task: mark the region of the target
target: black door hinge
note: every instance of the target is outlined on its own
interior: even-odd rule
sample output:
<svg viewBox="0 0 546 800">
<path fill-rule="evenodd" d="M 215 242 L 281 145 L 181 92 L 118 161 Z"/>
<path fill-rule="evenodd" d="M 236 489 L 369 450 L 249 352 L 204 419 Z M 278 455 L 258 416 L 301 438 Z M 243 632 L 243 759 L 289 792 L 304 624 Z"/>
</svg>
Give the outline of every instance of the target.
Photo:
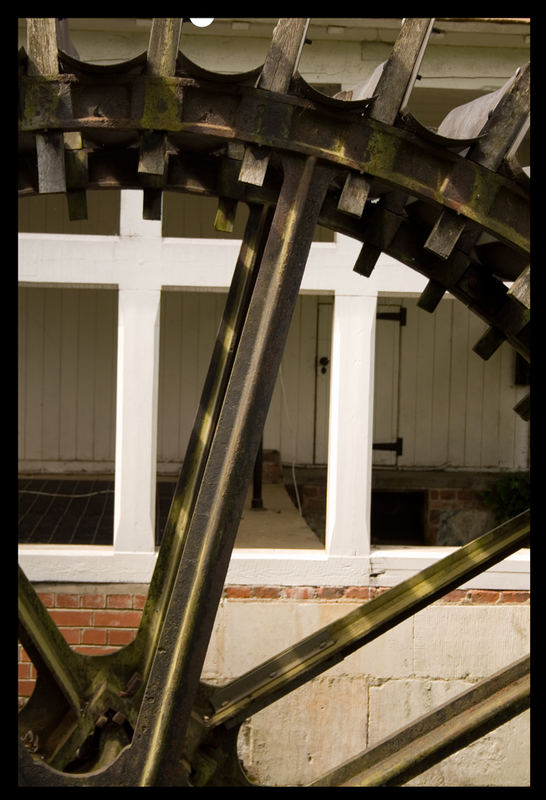
<svg viewBox="0 0 546 800">
<path fill-rule="evenodd" d="M 376 318 L 380 320 L 388 320 L 399 321 L 400 325 L 405 327 L 407 316 L 407 310 L 405 307 L 401 307 L 398 312 L 377 312 Z"/>
<path fill-rule="evenodd" d="M 403 438 L 398 437 L 395 442 L 391 443 L 373 443 L 372 447 L 375 450 L 390 450 L 395 451 L 397 456 L 402 455 L 403 451 Z"/>
</svg>

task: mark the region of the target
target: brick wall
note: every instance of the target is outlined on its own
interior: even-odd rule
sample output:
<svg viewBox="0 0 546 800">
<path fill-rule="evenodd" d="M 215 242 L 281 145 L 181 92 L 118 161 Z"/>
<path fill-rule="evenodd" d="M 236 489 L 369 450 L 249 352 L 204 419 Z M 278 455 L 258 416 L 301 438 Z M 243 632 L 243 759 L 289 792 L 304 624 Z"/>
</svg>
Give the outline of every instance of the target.
<svg viewBox="0 0 546 800">
<path fill-rule="evenodd" d="M 492 529 L 496 526 L 494 515 L 485 505 L 481 497 L 481 492 L 469 489 L 460 489 L 441 488 L 428 490 L 428 508 L 426 538 L 430 544 L 447 545 L 461 545 Z"/>
<path fill-rule="evenodd" d="M 146 597 L 146 585 L 125 589 L 122 585 L 115 589 L 86 586 L 84 590 L 70 589 L 38 591 L 39 596 L 67 641 L 76 651 L 92 655 L 99 655 L 115 651 L 130 643 L 136 635 Z M 233 585 L 224 588 L 225 600 L 256 600 L 283 599 L 288 601 L 325 600 L 367 601 L 388 589 L 384 587 L 261 586 Z M 436 602 L 443 604 L 521 604 L 530 602 L 530 593 L 526 591 L 454 590 Z M 31 696 L 35 684 L 36 672 L 24 648 L 19 643 L 18 666 L 19 690 L 19 707 Z"/>
</svg>

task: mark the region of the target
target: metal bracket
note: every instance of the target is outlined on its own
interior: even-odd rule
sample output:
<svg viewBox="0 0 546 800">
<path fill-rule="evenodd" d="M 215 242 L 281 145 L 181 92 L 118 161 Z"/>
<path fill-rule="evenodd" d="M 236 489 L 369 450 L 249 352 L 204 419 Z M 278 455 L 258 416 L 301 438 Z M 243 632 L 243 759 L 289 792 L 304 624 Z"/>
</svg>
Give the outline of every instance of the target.
<svg viewBox="0 0 546 800">
<path fill-rule="evenodd" d="M 375 319 L 382 320 L 386 320 L 399 321 L 401 326 L 405 326 L 407 321 L 407 309 L 402 306 L 398 312 L 378 312 Z"/>
<path fill-rule="evenodd" d="M 391 450 L 395 451 L 397 456 L 403 455 L 403 438 L 398 437 L 395 442 L 391 443 L 374 443 L 371 447 L 375 450 Z"/>
</svg>

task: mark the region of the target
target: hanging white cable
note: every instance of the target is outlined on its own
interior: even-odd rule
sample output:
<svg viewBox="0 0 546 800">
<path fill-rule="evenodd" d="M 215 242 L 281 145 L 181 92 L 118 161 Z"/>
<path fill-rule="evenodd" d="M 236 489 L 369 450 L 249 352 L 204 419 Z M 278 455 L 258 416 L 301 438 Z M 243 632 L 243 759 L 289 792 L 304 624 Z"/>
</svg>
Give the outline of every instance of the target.
<svg viewBox="0 0 546 800">
<path fill-rule="evenodd" d="M 293 441 L 295 441 L 295 431 L 293 427 L 288 409 L 285 386 L 283 378 L 282 364 L 279 369 L 279 376 L 284 409 L 288 425 Z M 295 458 L 292 459 L 291 471 L 294 489 L 299 513 L 302 517 L 302 510 L 296 478 L 295 471 Z"/>
<path fill-rule="evenodd" d="M 84 493 L 73 494 L 42 491 L 26 489 L 19 489 L 18 494 L 29 494 L 53 497 L 76 498 L 92 497 L 103 494 L 113 494 L 114 490 L 112 489 L 100 490 Z"/>
</svg>

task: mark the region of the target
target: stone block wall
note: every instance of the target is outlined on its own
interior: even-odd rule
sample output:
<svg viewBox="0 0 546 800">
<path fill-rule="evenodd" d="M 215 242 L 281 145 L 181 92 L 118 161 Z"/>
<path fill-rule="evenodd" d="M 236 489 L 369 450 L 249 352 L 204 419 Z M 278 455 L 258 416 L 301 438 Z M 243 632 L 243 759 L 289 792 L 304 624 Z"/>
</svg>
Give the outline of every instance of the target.
<svg viewBox="0 0 546 800">
<path fill-rule="evenodd" d="M 304 785 L 431 709 L 529 652 L 529 593 L 522 591 L 456 590 L 344 659 L 337 665 L 244 722 L 239 733 L 239 753 L 247 772 L 263 785 Z M 369 587 L 273 586 L 226 586 L 202 675 L 206 682 L 224 684 L 387 589 Z M 41 597 L 69 643 L 78 651 L 93 654 L 109 652 L 127 644 L 135 636 L 147 590 L 146 585 L 62 585 L 37 585 Z M 408 785 L 441 786 L 526 786 L 529 782 L 529 716 L 526 712 L 413 779 Z M 19 699 L 23 704 L 33 690 L 35 672 L 21 645 Z"/>
</svg>

